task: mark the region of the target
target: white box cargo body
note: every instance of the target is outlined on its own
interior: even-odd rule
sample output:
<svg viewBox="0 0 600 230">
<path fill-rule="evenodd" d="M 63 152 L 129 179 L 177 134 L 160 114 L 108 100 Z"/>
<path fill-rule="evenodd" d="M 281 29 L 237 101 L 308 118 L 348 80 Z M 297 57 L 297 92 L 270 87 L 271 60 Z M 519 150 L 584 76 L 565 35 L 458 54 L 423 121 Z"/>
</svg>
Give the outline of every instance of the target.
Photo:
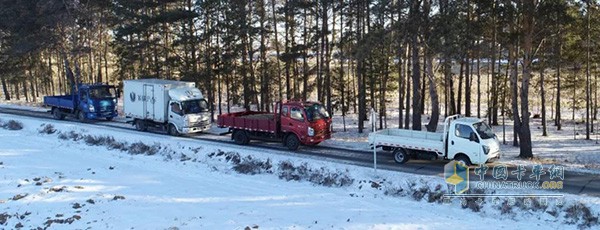
<svg viewBox="0 0 600 230">
<path fill-rule="evenodd" d="M 123 110 L 126 117 L 137 119 L 151 120 L 158 123 L 165 123 L 168 119 L 168 107 L 170 98 L 169 94 L 169 90 L 179 88 L 195 88 L 195 83 L 191 82 L 185 82 L 169 80 L 153 79 L 140 79 L 138 80 L 124 80 L 124 85 L 123 89 L 124 95 Z"/>
</svg>

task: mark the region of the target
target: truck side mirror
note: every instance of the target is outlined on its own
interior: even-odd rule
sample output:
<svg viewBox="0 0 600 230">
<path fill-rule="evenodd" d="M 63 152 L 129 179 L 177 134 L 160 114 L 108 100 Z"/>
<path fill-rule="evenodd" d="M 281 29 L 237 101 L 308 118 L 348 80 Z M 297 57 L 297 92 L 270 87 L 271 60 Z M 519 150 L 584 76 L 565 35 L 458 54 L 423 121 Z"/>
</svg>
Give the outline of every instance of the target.
<svg viewBox="0 0 600 230">
<path fill-rule="evenodd" d="M 470 141 L 479 143 L 479 140 L 477 136 L 474 132 L 471 132 L 470 135 L 469 139 Z"/>
</svg>

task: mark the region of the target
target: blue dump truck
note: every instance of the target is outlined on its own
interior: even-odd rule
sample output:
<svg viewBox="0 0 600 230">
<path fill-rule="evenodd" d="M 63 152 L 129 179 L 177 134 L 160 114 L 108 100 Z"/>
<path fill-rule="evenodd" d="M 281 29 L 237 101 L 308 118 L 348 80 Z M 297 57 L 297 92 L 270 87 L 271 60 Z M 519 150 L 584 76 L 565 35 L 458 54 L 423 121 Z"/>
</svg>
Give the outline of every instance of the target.
<svg viewBox="0 0 600 230">
<path fill-rule="evenodd" d="M 64 119 L 67 116 L 73 116 L 83 122 L 95 119 L 105 119 L 109 121 L 118 115 L 116 110 L 117 100 L 118 97 L 116 87 L 105 84 L 78 84 L 77 87 L 74 87 L 71 95 L 53 96 L 44 96 L 44 106 L 51 108 L 51 112 L 54 118 L 60 120 Z"/>
</svg>

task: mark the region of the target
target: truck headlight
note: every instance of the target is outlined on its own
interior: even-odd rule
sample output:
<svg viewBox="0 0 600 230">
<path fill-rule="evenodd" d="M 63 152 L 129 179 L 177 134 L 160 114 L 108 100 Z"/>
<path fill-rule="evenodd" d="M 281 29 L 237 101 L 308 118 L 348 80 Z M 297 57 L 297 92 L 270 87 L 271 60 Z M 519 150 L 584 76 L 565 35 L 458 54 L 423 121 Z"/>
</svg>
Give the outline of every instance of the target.
<svg viewBox="0 0 600 230">
<path fill-rule="evenodd" d="M 308 136 L 312 136 L 311 137 L 315 135 L 314 129 L 310 127 L 308 127 Z"/>
<path fill-rule="evenodd" d="M 115 98 L 114 97 L 113 102 L 116 106 L 117 102 L 117 99 Z"/>
<path fill-rule="evenodd" d="M 490 152 L 490 148 L 489 147 L 484 145 L 485 146 L 482 146 L 484 154 L 486 155 Z"/>
<path fill-rule="evenodd" d="M 95 108 L 92 104 L 88 104 L 88 108 L 90 112 L 95 112 Z"/>
</svg>

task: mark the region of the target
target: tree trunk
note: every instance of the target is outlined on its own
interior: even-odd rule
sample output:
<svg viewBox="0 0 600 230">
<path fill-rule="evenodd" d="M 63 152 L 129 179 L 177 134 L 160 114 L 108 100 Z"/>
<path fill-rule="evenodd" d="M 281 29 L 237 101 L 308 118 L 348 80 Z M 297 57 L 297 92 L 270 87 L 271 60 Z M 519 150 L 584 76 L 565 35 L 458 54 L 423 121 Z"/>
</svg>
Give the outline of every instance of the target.
<svg viewBox="0 0 600 230">
<path fill-rule="evenodd" d="M 465 116 L 470 117 L 471 115 L 471 81 L 472 75 L 471 77 L 472 70 L 471 72 L 472 65 L 470 64 L 471 60 L 468 54 L 467 55 L 467 60 L 465 66 Z"/>
<path fill-rule="evenodd" d="M 523 74 L 521 88 L 521 114 L 522 120 L 519 132 L 520 142 L 520 152 L 519 157 L 528 159 L 533 157 L 532 149 L 531 136 L 529 124 L 529 102 L 528 97 L 531 74 L 531 66 L 533 58 L 533 49 L 532 45 L 534 33 L 534 22 L 535 0 L 526 0 L 523 5 L 525 12 L 523 23 L 523 47 L 524 55 L 522 63 L 523 69 Z"/>
<path fill-rule="evenodd" d="M 433 59 L 431 55 L 427 55 L 426 60 L 426 68 L 427 76 L 429 80 L 429 90 L 431 102 L 431 118 L 429 122 L 426 127 L 427 131 L 431 132 L 435 132 L 437 129 L 437 124 L 438 126 L 440 112 L 439 111 L 439 100 L 435 80 L 435 76 L 433 70 Z"/>
<path fill-rule="evenodd" d="M 405 119 L 404 123 L 405 129 L 410 129 L 410 121 L 411 103 L 410 105 L 411 99 L 411 82 L 410 80 L 412 75 L 411 68 L 408 68 L 411 66 L 411 62 L 409 57 L 408 54 L 412 48 L 412 44 L 411 46 L 407 47 L 407 55 L 406 76 L 406 81 L 405 83 L 406 87 L 405 108 Z"/>
<path fill-rule="evenodd" d="M 491 98 L 492 102 L 491 104 L 491 108 L 487 108 L 490 114 L 489 117 L 492 125 L 498 125 L 498 87 L 495 68 L 496 67 L 497 43 L 497 25 L 496 27 L 497 20 L 496 15 L 498 14 L 496 11 L 497 4 L 496 0 L 494 0 L 493 7 L 492 29 L 491 56 L 491 87 L 492 85 L 491 94 Z M 489 100 L 488 103 L 489 106 Z"/>
<path fill-rule="evenodd" d="M 478 50 L 477 61 L 477 101 L 477 117 L 480 118 L 481 118 L 481 79 L 480 62 L 479 52 Z"/>
<path fill-rule="evenodd" d="M 399 57 L 398 66 L 398 94 L 399 98 L 398 103 L 398 117 L 399 115 L 398 122 L 399 128 L 402 129 L 403 127 L 403 108 L 406 108 L 403 106 L 404 98 L 404 86 L 405 70 L 404 65 L 406 61 L 405 60 L 405 53 L 406 53 L 402 47 L 402 45 L 400 45 L 398 56 Z"/>
<path fill-rule="evenodd" d="M 276 54 L 277 56 L 276 61 L 278 77 L 278 94 L 280 102 L 283 98 L 282 79 L 282 72 L 280 63 L 279 58 L 281 57 L 280 54 L 280 50 L 279 46 L 277 26 L 273 26 L 273 31 L 275 42 L 274 42 Z M 276 4 L 275 0 L 271 0 L 272 13 L 272 17 L 273 25 L 277 25 L 278 23 L 276 13 Z"/>
<path fill-rule="evenodd" d="M 417 33 L 412 36 L 412 67 L 413 71 L 412 75 L 413 85 L 413 94 L 412 128 L 414 130 L 421 130 L 421 118 L 422 108 L 420 108 L 420 102 L 421 98 L 420 91 L 420 79 L 421 81 L 420 67 L 419 50 Z"/>
<path fill-rule="evenodd" d="M 461 60 L 460 67 L 459 75 L 458 88 L 457 96 L 456 109 L 457 114 L 462 114 L 462 89 L 464 73 L 465 73 L 464 68 L 465 64 L 463 60 Z"/>
<path fill-rule="evenodd" d="M 546 103 L 545 94 L 544 83 L 545 85 L 544 78 L 544 68 L 543 65 L 540 71 L 540 85 L 541 101 L 541 105 L 542 109 L 541 113 L 542 125 L 542 136 L 548 136 L 547 132 L 546 117 Z"/>
<path fill-rule="evenodd" d="M 586 17 L 587 21 L 586 38 L 587 36 L 586 43 L 586 91 L 586 129 L 586 140 L 590 140 L 590 121 L 591 105 L 590 107 L 591 99 L 591 88 L 590 65 L 590 48 L 591 44 L 590 35 L 590 1 L 586 1 L 587 8 Z"/>
<path fill-rule="evenodd" d="M 12 100 L 11 99 L 10 93 L 8 89 L 5 77 L 3 74 L 0 74 L 0 78 L 2 85 L 2 87 L 4 95 L 4 99 L 8 101 Z"/>
<path fill-rule="evenodd" d="M 305 8 L 303 17 L 304 21 L 303 28 L 303 43 L 304 47 L 303 62 L 303 85 L 302 98 L 303 100 L 307 100 L 309 74 L 308 57 L 309 50 L 308 41 L 308 27 L 307 23 L 308 21 L 308 17 L 307 19 L 308 14 L 307 12 L 308 8 Z"/>
<path fill-rule="evenodd" d="M 557 44 L 555 49 L 556 55 L 556 69 L 557 67 L 556 76 L 556 102 L 555 106 L 556 110 L 555 115 L 555 125 L 557 128 L 557 130 L 561 130 L 562 125 L 561 122 L 562 117 L 561 116 L 561 72 L 562 60 L 561 62 L 562 54 L 562 33 L 560 27 L 560 23 L 557 27 Z M 557 16 L 560 17 L 560 13 L 557 13 Z"/>
<path fill-rule="evenodd" d="M 515 49 L 516 49 L 514 44 L 510 44 L 509 49 L 509 62 L 512 67 L 510 76 L 511 88 L 511 95 L 512 99 L 511 106 L 512 104 L 513 122 L 513 146 L 519 146 L 519 141 L 518 136 L 521 125 L 521 120 L 519 115 L 518 104 L 518 87 L 517 83 L 518 79 L 518 63 L 515 57 L 516 53 Z"/>
</svg>

